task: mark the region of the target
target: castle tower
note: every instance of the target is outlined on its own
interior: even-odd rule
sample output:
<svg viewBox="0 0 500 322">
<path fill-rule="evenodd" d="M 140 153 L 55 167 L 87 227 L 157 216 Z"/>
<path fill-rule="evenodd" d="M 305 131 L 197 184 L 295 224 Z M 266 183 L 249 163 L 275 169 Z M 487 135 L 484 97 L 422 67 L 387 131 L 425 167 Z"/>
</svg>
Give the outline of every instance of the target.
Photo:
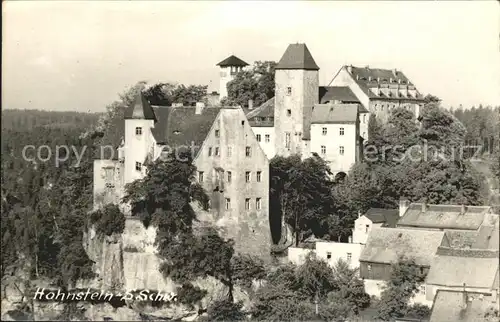
<svg viewBox="0 0 500 322">
<path fill-rule="evenodd" d="M 142 93 L 139 93 L 133 103 L 125 110 L 125 127 L 124 150 L 124 184 L 132 182 L 143 177 L 145 173 L 144 163 L 149 153 L 151 153 L 155 143 L 151 130 L 157 121 L 157 119 L 153 109 Z"/>
<path fill-rule="evenodd" d="M 318 103 L 319 95 L 319 69 L 306 45 L 297 43 L 289 45 L 275 69 L 275 124 L 276 138 L 275 142 L 277 155 L 287 156 L 298 153 L 302 154 L 307 147 L 310 139 L 310 127 L 312 108 Z"/>
<path fill-rule="evenodd" d="M 220 94 L 219 98 L 221 99 L 228 96 L 227 85 L 230 81 L 234 79 L 235 75 L 245 67 L 249 65 L 239 58 L 231 54 L 231 56 L 225 59 L 216 65 L 220 67 Z"/>
</svg>

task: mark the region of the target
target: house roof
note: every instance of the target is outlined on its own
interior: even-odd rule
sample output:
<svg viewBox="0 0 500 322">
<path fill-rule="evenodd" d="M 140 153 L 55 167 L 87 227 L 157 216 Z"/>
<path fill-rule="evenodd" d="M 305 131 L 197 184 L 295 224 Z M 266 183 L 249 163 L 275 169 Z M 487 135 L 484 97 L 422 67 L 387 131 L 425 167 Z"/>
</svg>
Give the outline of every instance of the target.
<svg viewBox="0 0 500 322">
<path fill-rule="evenodd" d="M 158 121 L 152 107 L 141 92 L 139 92 L 135 99 L 133 103 L 125 109 L 124 119 L 142 119 L 153 120 Z"/>
<path fill-rule="evenodd" d="M 311 124 L 317 124 L 340 123 L 354 123 L 357 121 L 358 113 L 358 108 L 359 104 L 317 104 L 313 107 L 311 119 Z"/>
<path fill-rule="evenodd" d="M 252 110 L 245 108 L 244 111 L 251 127 L 270 127 L 274 126 L 274 116 L 275 98 L 273 97 L 264 103 L 260 106 Z"/>
<path fill-rule="evenodd" d="M 494 304 L 486 300 L 482 300 L 476 297 L 469 302 L 467 298 L 469 297 L 466 293 L 459 291 L 438 290 L 435 297 L 429 322 L 482 322 L 493 321 L 485 317 L 485 313 L 491 308 L 495 308 Z"/>
<path fill-rule="evenodd" d="M 500 246 L 500 232 L 498 226 L 490 226 L 482 225 L 479 230 L 476 239 L 474 243 L 471 247 L 477 249 L 485 249 L 498 250 Z"/>
<path fill-rule="evenodd" d="M 370 233 L 367 240 L 366 245 L 361 254 L 360 261 L 389 264 L 393 263 L 398 261 L 399 256 L 405 256 L 414 259 L 417 265 L 425 266 L 429 266 L 435 256 L 436 251 L 441 243 L 444 236 L 444 232 L 438 231 L 432 231 L 408 229 L 390 228 L 373 228 Z"/>
<path fill-rule="evenodd" d="M 318 66 L 314 60 L 310 52 L 305 44 L 295 43 L 297 44 L 290 44 L 275 68 L 276 70 L 281 69 L 292 69 L 315 70 L 319 70 Z"/>
<path fill-rule="evenodd" d="M 451 230 L 445 232 L 445 237 L 441 246 L 453 248 L 471 248 L 475 244 L 477 239 L 479 235 L 479 231 L 455 231 Z"/>
<path fill-rule="evenodd" d="M 364 67 L 346 66 L 342 67 L 348 70 L 351 69 L 351 74 L 354 80 L 363 91 L 369 98 L 382 98 L 374 94 L 370 89 L 372 87 L 376 87 L 380 84 L 385 85 L 391 84 L 407 86 L 405 85 L 413 86 L 413 85 L 403 72 L 397 70 L 374 68 Z M 388 97 L 384 96 L 383 99 L 401 99 L 398 97 Z M 424 99 L 420 96 L 415 100 L 420 100 Z M 391 77 L 393 82 L 390 83 Z"/>
<path fill-rule="evenodd" d="M 426 281 L 427 284 L 438 285 L 453 287 L 461 287 L 465 283 L 467 287 L 487 288 L 491 288 L 495 279 L 499 266 L 498 261 L 499 251 L 476 250 L 468 249 L 453 249 L 444 247 L 440 247 L 437 252 L 437 255 L 430 268 Z"/>
<path fill-rule="evenodd" d="M 375 208 L 371 208 L 363 215 L 375 223 L 384 223 L 383 227 L 390 227 L 394 228 L 399 218 L 399 209 L 389 209 Z"/>
<path fill-rule="evenodd" d="M 360 103 L 359 99 L 357 98 L 348 86 L 319 86 L 319 102 L 322 104 L 326 103 L 332 100 L 337 100 L 343 103 Z"/>
<path fill-rule="evenodd" d="M 430 228 L 453 229 L 477 230 L 483 222 L 485 215 L 490 208 L 486 206 L 467 206 L 464 214 L 461 213 L 461 205 L 427 205 L 427 210 L 422 212 L 422 203 L 412 203 L 408 209 L 398 222 L 397 226 L 405 226 Z"/>
<path fill-rule="evenodd" d="M 230 56 L 217 64 L 216 66 L 224 67 L 231 66 L 240 66 L 244 67 L 249 65 L 249 64 L 237 57 L 233 55 Z"/>
<path fill-rule="evenodd" d="M 191 145 L 200 148 L 211 128 L 220 111 L 220 108 L 204 108 L 200 114 L 196 114 L 196 107 L 156 107 L 155 110 L 158 116 L 159 121 L 152 130 L 152 134 L 157 142 L 168 146 L 173 149 L 182 146 L 190 147 Z"/>
</svg>

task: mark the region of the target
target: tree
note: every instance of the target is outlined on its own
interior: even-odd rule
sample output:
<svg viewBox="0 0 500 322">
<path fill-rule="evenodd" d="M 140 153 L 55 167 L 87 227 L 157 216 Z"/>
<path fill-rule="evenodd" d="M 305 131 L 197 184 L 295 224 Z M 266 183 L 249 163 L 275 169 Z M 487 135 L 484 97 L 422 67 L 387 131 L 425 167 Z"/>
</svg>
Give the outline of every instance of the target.
<svg viewBox="0 0 500 322">
<path fill-rule="evenodd" d="M 245 313 L 242 312 L 243 303 L 239 302 L 235 303 L 226 299 L 218 300 L 210 304 L 207 310 L 207 317 L 202 318 L 202 321 L 241 321 L 246 319 Z"/>
<path fill-rule="evenodd" d="M 309 235 L 314 234 L 322 236 L 328 232 L 323 230 L 328 216 L 334 212 L 334 201 L 331 192 L 333 183 L 330 179 L 329 175 L 331 174 L 328 166 L 324 160 L 318 157 L 309 158 L 303 161 L 298 154 L 287 158 L 278 156 L 272 159 L 270 165 L 270 169 L 271 185 L 270 190 L 271 194 L 270 198 L 271 202 L 270 208 L 275 212 L 281 215 L 285 222 L 291 226 L 295 234 L 295 241 L 296 245 Z"/>
<path fill-rule="evenodd" d="M 339 290 L 332 295 L 332 300 L 338 302 L 347 303 L 352 314 L 358 315 L 361 310 L 367 308 L 370 303 L 370 296 L 365 291 L 364 281 L 359 276 L 359 270 L 357 269 L 350 268 L 347 262 L 340 259 L 333 268 L 334 282 L 338 289 Z"/>
<path fill-rule="evenodd" d="M 107 204 L 101 209 L 94 211 L 91 215 L 90 220 L 92 225 L 95 225 L 97 233 L 108 236 L 110 236 L 113 234 L 121 234 L 125 227 L 125 216 L 120 210 L 118 206 L 113 204 Z"/>
<path fill-rule="evenodd" d="M 441 101 L 442 100 L 438 97 L 431 94 L 427 94 L 424 98 L 424 101 L 426 104 L 431 103 L 438 103 L 438 105 Z"/>
<path fill-rule="evenodd" d="M 391 266 L 391 277 L 387 283 L 386 287 L 382 292 L 380 301 L 377 308 L 377 318 L 387 321 L 397 318 L 405 317 L 409 312 L 408 302 L 414 295 L 420 286 L 425 280 L 426 274 L 422 274 L 419 267 L 416 265 L 414 260 L 406 258 L 400 257 L 397 262 Z"/>
<path fill-rule="evenodd" d="M 275 83 L 274 79 L 275 73 L 276 62 L 270 61 L 256 61 L 251 69 L 242 71 L 237 74 L 234 79 L 227 84 L 228 93 L 228 97 L 221 102 L 222 105 L 236 105 L 247 106 L 249 100 L 253 100 L 254 105 L 258 106 L 262 104 L 273 97 L 274 97 Z"/>
</svg>

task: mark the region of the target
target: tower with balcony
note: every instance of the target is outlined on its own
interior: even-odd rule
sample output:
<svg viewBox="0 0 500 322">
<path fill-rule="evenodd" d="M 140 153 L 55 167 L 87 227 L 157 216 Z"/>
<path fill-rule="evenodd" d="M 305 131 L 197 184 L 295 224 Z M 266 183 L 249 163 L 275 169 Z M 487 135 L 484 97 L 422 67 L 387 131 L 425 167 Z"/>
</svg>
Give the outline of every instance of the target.
<svg viewBox="0 0 500 322">
<path fill-rule="evenodd" d="M 216 65 L 220 67 L 220 94 L 219 98 L 221 99 L 228 96 L 227 84 L 234 79 L 237 73 L 243 70 L 248 64 L 244 61 L 237 57 L 233 55 L 225 59 Z"/>
</svg>

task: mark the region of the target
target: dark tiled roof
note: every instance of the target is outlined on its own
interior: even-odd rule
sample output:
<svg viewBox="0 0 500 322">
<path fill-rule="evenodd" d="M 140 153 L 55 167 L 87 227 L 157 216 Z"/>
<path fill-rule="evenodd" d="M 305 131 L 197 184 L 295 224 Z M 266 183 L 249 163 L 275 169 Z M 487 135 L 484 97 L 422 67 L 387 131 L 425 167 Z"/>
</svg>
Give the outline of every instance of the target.
<svg viewBox="0 0 500 322">
<path fill-rule="evenodd" d="M 365 247 L 362 252 L 360 257 L 360 261 L 389 264 L 391 264 L 398 261 L 399 256 L 405 256 L 414 259 L 417 265 L 426 266 L 430 266 L 435 256 L 437 250 L 444 236 L 444 232 L 438 231 L 417 230 L 411 229 L 385 228 L 373 228 L 370 233 Z"/>
<path fill-rule="evenodd" d="M 498 262 L 498 251 L 475 250 L 462 250 L 440 247 L 437 252 L 437 256 L 432 263 L 426 281 L 427 284 L 455 287 L 463 286 L 464 282 L 468 287 L 487 288 L 491 288 L 496 277 L 499 265 Z"/>
<path fill-rule="evenodd" d="M 274 97 L 264 103 L 259 107 L 252 110 L 245 108 L 244 111 L 251 127 L 274 127 L 274 115 L 275 101 Z"/>
<path fill-rule="evenodd" d="M 358 113 L 358 104 L 316 104 L 312 111 L 311 123 L 314 124 L 342 123 L 355 123 L 357 119 Z"/>
<path fill-rule="evenodd" d="M 294 69 L 315 70 L 319 70 L 319 68 L 312 56 L 306 45 L 297 43 L 298 44 L 290 44 L 286 50 L 282 57 L 278 63 L 275 69 Z"/>
<path fill-rule="evenodd" d="M 388 97 L 384 95 L 378 96 L 371 92 L 369 88 L 378 86 L 378 84 L 384 84 L 388 85 L 391 78 L 392 78 L 393 82 L 392 84 L 399 85 L 398 82 L 400 80 L 403 86 L 409 85 L 410 87 L 414 87 L 404 73 L 400 71 L 396 71 L 396 75 L 394 70 L 364 67 L 360 67 L 350 66 L 351 70 L 352 68 L 351 74 L 353 78 L 357 83 L 366 95 L 371 98 L 392 99 L 406 99 L 403 97 Z M 416 100 L 423 100 L 423 97 L 419 96 Z M 348 69 L 348 66 L 343 66 L 343 68 Z M 413 99 L 411 98 L 405 98 L 408 99 Z"/>
<path fill-rule="evenodd" d="M 220 111 L 220 108 L 204 108 L 200 114 L 196 114 L 196 107 L 158 107 L 154 109 L 158 116 L 159 120 L 152 130 L 153 135 L 156 141 L 164 145 L 168 145 L 172 150 L 180 146 L 194 146 L 199 148 L 208 134 L 216 118 Z"/>
<path fill-rule="evenodd" d="M 145 119 L 158 121 L 152 107 L 141 92 L 136 96 L 135 101 L 128 107 L 126 108 L 124 116 L 125 119 Z"/>
<path fill-rule="evenodd" d="M 348 86 L 319 86 L 319 103 L 324 104 L 333 100 L 337 100 L 343 103 L 360 103 L 360 102 Z"/>
<path fill-rule="evenodd" d="M 224 67 L 231 66 L 241 66 L 243 67 L 248 66 L 248 63 L 233 55 L 230 56 L 217 64 L 216 66 Z"/>
<path fill-rule="evenodd" d="M 390 227 L 394 228 L 399 218 L 399 209 L 390 209 L 374 208 L 370 208 L 364 215 L 374 223 L 384 223 L 383 227 Z"/>
<path fill-rule="evenodd" d="M 427 212 L 422 212 L 422 203 L 412 203 L 404 215 L 400 219 L 397 224 L 399 226 L 405 226 L 429 228 L 454 229 L 477 230 L 483 222 L 485 215 L 490 208 L 486 206 L 467 206 L 464 214 L 461 213 L 461 206 L 457 205 L 427 205 Z"/>
<path fill-rule="evenodd" d="M 489 318 L 485 318 L 485 313 L 491 308 L 495 309 L 495 304 L 489 301 L 480 299 L 475 294 L 473 299 L 469 303 L 467 297 L 473 294 L 459 291 L 438 290 L 433 305 L 431 316 L 429 322 L 481 322 L 494 321 Z"/>
</svg>

